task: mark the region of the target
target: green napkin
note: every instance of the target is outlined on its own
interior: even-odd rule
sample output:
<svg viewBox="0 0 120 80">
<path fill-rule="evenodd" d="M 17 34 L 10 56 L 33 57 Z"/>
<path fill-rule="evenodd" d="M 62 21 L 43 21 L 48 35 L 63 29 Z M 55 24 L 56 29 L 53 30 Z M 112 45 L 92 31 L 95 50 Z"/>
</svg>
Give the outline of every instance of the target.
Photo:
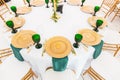
<svg viewBox="0 0 120 80">
<path fill-rule="evenodd" d="M 68 61 L 68 56 L 67 56 L 63 58 L 54 58 L 52 57 L 53 70 L 56 71 L 64 71 L 66 69 Z"/>
<path fill-rule="evenodd" d="M 95 49 L 93 56 L 93 59 L 96 59 L 101 53 L 104 42 L 102 39 L 101 42 L 97 45 L 93 46 Z"/>
<path fill-rule="evenodd" d="M 11 44 L 9 45 L 11 46 L 14 56 L 20 61 L 24 61 L 23 57 L 22 56 L 19 51 L 23 48 L 16 48 Z"/>
</svg>

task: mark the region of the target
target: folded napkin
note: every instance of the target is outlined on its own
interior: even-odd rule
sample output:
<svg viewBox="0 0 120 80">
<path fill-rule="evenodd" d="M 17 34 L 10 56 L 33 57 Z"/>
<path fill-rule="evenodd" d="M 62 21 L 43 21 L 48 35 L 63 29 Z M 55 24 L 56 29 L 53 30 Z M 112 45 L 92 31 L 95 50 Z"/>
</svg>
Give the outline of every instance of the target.
<svg viewBox="0 0 120 80">
<path fill-rule="evenodd" d="M 64 71 L 66 69 L 68 61 L 68 56 L 67 56 L 63 58 L 56 58 L 52 57 L 53 70 L 56 71 Z"/>
<path fill-rule="evenodd" d="M 104 42 L 102 39 L 101 42 L 97 45 L 93 46 L 95 49 L 93 56 L 93 59 L 96 59 L 101 53 Z"/>
<path fill-rule="evenodd" d="M 11 46 L 14 56 L 20 61 L 24 61 L 24 60 L 21 54 L 20 55 L 20 50 L 23 48 L 16 48 L 11 44 L 9 45 Z"/>
</svg>

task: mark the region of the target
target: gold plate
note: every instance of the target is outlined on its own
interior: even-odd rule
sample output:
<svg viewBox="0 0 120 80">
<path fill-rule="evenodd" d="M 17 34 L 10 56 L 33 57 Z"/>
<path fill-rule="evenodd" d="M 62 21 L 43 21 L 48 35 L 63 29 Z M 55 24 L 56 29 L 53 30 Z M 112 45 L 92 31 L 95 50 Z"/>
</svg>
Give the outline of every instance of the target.
<svg viewBox="0 0 120 80">
<path fill-rule="evenodd" d="M 12 20 L 14 24 L 14 28 L 16 29 L 22 27 L 25 23 L 25 19 L 21 17 L 14 17 L 8 20 Z M 5 26 L 6 28 L 10 28 L 8 27 L 7 27 L 6 23 Z"/>
<path fill-rule="evenodd" d="M 20 14 L 24 14 L 28 13 L 32 11 L 32 8 L 30 7 L 25 6 L 21 7 L 18 7 L 17 9 L 17 13 Z"/>
<path fill-rule="evenodd" d="M 103 24 L 98 28 L 102 28 L 101 29 L 107 26 L 108 25 L 106 20 L 104 19 L 106 18 L 101 17 L 93 16 L 88 18 L 88 23 L 94 27 L 96 27 L 96 22 L 98 19 L 103 20 Z"/>
<path fill-rule="evenodd" d="M 89 29 L 83 29 L 81 30 L 77 33 L 82 34 L 83 38 L 81 42 L 84 44 L 92 46 L 90 45 L 96 45 L 100 43 L 101 39 L 100 35 L 98 34 L 96 34 L 98 33 L 94 31 Z"/>
<path fill-rule="evenodd" d="M 45 5 L 45 0 L 32 0 L 31 3 L 31 5 L 36 6 L 41 6 Z"/>
<path fill-rule="evenodd" d="M 86 13 L 90 13 L 90 14 L 94 13 L 94 7 L 93 6 L 85 5 L 81 7 L 81 11 L 85 12 Z"/>
<path fill-rule="evenodd" d="M 12 38 L 11 42 L 14 47 L 19 48 L 25 48 L 29 47 L 29 46 L 34 44 L 33 40 L 32 39 L 32 35 L 36 33 L 35 32 L 31 30 L 23 30 L 15 34 Z"/>
<path fill-rule="evenodd" d="M 46 52 L 51 56 L 55 58 L 62 58 L 66 56 L 70 53 L 72 48 L 71 45 L 70 41 L 64 37 L 60 36 L 56 36 L 52 38 L 51 38 L 46 42 L 45 47 Z"/>
<path fill-rule="evenodd" d="M 79 6 L 81 4 L 80 0 L 68 0 L 67 3 L 74 6 Z"/>
</svg>

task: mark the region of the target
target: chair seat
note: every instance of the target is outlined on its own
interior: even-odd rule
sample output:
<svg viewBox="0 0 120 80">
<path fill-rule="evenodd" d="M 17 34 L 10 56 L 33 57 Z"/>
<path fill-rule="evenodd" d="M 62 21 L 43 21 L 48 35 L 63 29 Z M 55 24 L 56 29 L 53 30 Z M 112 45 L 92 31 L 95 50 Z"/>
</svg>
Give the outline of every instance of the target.
<svg viewBox="0 0 120 80">
<path fill-rule="evenodd" d="M 120 72 L 120 68 L 119 70 L 120 66 L 120 62 L 114 57 L 109 53 L 105 52 L 101 52 L 103 53 L 95 60 L 93 60 L 92 64 L 91 62 L 91 67 L 99 74 L 106 80 L 120 80 L 120 74 L 119 76 Z"/>
<path fill-rule="evenodd" d="M 21 62 L 17 60 L 14 56 L 15 55 L 11 55 L 11 57 L 10 55 L 7 59 L 6 58 L 0 66 L 0 80 L 21 80 L 23 76 L 24 77 L 30 69 L 29 63 L 28 65 L 26 62 Z"/>
<path fill-rule="evenodd" d="M 72 70 L 68 69 L 66 69 L 66 70 L 61 72 L 57 72 L 52 69 L 48 69 L 45 73 L 44 80 L 76 80 L 76 78 L 75 74 Z"/>
</svg>

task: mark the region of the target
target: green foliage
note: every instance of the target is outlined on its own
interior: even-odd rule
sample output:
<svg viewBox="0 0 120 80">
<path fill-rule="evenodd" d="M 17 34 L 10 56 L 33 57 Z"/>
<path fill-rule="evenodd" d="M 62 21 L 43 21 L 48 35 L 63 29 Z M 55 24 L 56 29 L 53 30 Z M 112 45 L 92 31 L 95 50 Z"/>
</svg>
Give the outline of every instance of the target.
<svg viewBox="0 0 120 80">
<path fill-rule="evenodd" d="M 12 20 L 10 20 L 6 22 L 6 24 L 9 28 L 13 28 L 14 26 L 14 24 Z"/>
<path fill-rule="evenodd" d="M 16 13 L 17 9 L 16 6 L 11 6 L 10 9 L 14 12 Z"/>
</svg>

